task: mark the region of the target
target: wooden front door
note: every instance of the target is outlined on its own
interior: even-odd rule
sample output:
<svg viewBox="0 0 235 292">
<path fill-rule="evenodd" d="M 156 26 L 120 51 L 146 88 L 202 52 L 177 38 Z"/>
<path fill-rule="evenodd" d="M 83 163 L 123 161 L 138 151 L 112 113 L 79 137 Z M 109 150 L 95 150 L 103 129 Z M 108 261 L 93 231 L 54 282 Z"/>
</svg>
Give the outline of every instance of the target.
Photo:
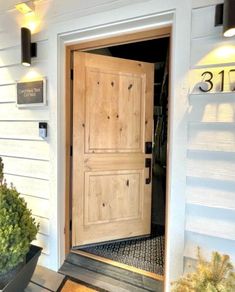
<svg viewBox="0 0 235 292">
<path fill-rule="evenodd" d="M 79 52 L 74 52 L 73 115 L 73 179 L 72 202 L 72 246 L 76 247 L 88 244 L 120 239 L 150 234 L 151 216 L 151 181 L 149 177 L 151 165 L 146 165 L 146 158 L 151 158 L 151 154 L 145 154 L 145 142 L 152 142 L 153 112 L 153 84 L 154 68 L 153 64 L 111 57 Z"/>
</svg>

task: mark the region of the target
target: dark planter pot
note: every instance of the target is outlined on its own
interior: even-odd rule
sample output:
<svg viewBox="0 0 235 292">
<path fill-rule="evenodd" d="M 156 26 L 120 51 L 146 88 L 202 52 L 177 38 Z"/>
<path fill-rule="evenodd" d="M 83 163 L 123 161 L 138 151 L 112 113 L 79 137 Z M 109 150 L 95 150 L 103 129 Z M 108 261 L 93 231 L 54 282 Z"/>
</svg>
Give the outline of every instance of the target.
<svg viewBox="0 0 235 292">
<path fill-rule="evenodd" d="M 0 292 L 23 292 L 24 290 L 28 285 L 36 267 L 38 260 L 42 250 L 42 248 L 37 246 L 31 245 L 29 251 L 26 256 L 26 261 L 24 265 L 20 268 L 14 276 L 4 287 L 0 287 Z"/>
</svg>

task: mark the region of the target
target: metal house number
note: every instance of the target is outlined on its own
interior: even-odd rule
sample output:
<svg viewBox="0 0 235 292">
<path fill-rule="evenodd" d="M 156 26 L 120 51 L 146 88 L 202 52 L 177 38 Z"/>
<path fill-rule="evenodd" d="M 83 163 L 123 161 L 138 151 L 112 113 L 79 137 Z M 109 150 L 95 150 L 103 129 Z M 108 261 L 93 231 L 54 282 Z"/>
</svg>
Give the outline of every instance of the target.
<svg viewBox="0 0 235 292">
<path fill-rule="evenodd" d="M 203 80 L 201 80 L 209 86 L 207 87 L 209 88 L 205 89 L 200 86 L 199 85 L 199 90 L 203 92 L 209 92 L 213 89 L 214 85 L 213 80 L 214 80 L 214 76 L 212 72 L 210 71 L 206 71 L 202 73 Z M 225 70 L 223 70 L 217 74 L 221 76 L 220 89 L 220 91 L 223 92 L 224 90 L 225 74 Z M 235 72 L 235 69 L 230 69 L 228 73 L 229 78 L 230 80 L 230 74 L 233 72 Z M 233 90 L 231 91 L 235 91 L 235 87 L 231 89 Z"/>
</svg>

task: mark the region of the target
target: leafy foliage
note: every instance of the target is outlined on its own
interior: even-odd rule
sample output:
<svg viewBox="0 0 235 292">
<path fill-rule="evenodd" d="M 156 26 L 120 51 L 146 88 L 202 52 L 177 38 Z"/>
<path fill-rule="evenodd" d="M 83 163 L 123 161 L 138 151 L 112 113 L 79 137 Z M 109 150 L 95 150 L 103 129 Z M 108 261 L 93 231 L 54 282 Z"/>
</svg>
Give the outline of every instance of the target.
<svg viewBox="0 0 235 292">
<path fill-rule="evenodd" d="M 27 205 L 24 200 L 13 186 L 9 187 L 7 185 L 4 181 L 3 172 L 3 165 L 1 157 L 0 159 L 0 274 L 4 274 L 16 266 L 20 263 L 24 261 L 25 256 L 29 250 L 31 241 L 34 240 L 39 229 L 39 225 L 35 223 L 35 219 L 32 216 L 31 210 L 27 209 Z"/>
<path fill-rule="evenodd" d="M 233 271 L 233 266 L 230 261 L 230 257 L 227 255 L 222 255 L 217 252 L 212 252 L 211 262 L 206 262 L 202 257 L 200 253 L 200 249 L 198 249 L 198 264 L 195 272 L 187 274 L 186 276 L 173 283 L 173 292 L 235 292 L 235 274 Z"/>
</svg>

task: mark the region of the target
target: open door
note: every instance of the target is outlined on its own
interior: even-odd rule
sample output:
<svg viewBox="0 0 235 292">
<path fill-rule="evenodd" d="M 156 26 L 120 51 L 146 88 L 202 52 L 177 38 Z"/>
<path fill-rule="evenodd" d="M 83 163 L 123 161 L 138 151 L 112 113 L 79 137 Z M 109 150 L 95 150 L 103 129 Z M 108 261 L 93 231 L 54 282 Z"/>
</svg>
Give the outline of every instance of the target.
<svg viewBox="0 0 235 292">
<path fill-rule="evenodd" d="M 74 52 L 73 115 L 73 177 L 72 200 L 72 246 L 76 247 L 89 244 L 150 234 L 151 224 L 151 147 L 146 147 L 146 142 L 152 142 L 153 112 L 153 94 L 154 64 L 80 52 Z"/>
</svg>

